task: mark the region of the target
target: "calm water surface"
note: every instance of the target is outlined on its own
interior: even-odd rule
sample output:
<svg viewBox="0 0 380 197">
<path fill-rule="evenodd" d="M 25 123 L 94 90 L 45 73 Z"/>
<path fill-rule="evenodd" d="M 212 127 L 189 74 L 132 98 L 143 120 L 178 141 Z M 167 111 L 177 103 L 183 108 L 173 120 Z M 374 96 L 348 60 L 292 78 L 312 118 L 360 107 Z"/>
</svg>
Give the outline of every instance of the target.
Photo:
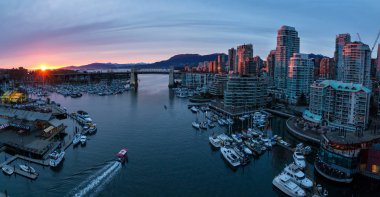
<svg viewBox="0 0 380 197">
<path fill-rule="evenodd" d="M 219 151 L 213 151 L 208 142 L 209 135 L 213 132 L 221 132 L 225 129 L 217 127 L 210 131 L 196 131 L 190 126 L 196 116 L 187 109 L 187 100 L 177 98 L 167 87 L 168 75 L 139 75 L 140 85 L 137 92 L 127 92 L 121 95 L 107 96 L 83 95 L 79 100 L 54 94 L 50 98 L 59 103 L 71 112 L 81 109 L 89 113 L 98 126 L 98 132 L 89 138 L 86 147 L 68 148 L 62 168 L 55 171 L 32 164 L 41 175 L 35 182 L 19 176 L 6 177 L 0 174 L 0 192 L 6 189 L 11 196 L 153 196 L 284 196 L 272 186 L 272 179 L 283 169 L 284 165 L 292 161 L 291 153 L 283 148 L 277 147 L 266 153 L 256 160 L 252 160 L 250 164 L 235 171 L 228 167 L 222 158 Z M 331 196 L 372 196 L 379 186 L 366 183 L 365 187 L 371 189 L 364 189 L 359 183 L 351 187 L 335 185 L 316 177 L 318 182 L 327 187 Z M 284 120 L 280 118 L 274 118 L 272 125 L 272 131 L 293 143 L 297 141 L 287 134 Z M 113 161 L 115 155 L 122 147 L 127 147 L 129 151 L 129 162 L 122 167 Z M 310 163 L 306 172 L 313 178 L 313 167 Z"/>
</svg>

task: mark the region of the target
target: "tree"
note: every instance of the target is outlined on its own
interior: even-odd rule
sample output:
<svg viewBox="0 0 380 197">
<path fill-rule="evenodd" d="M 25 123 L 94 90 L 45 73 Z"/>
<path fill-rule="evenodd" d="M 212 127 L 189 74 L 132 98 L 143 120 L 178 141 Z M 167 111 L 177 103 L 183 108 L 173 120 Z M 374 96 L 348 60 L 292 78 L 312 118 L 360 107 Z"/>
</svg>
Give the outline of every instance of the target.
<svg viewBox="0 0 380 197">
<path fill-rule="evenodd" d="M 297 105 L 299 106 L 303 106 L 307 105 L 307 102 L 306 97 L 304 93 L 303 93 L 298 97 L 297 101 Z"/>
</svg>

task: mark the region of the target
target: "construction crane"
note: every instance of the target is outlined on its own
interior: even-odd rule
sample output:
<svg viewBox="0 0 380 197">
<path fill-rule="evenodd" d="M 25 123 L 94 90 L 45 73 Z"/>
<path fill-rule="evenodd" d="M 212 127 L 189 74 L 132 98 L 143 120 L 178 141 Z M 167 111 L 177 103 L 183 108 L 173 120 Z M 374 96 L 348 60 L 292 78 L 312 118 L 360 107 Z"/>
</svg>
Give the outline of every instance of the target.
<svg viewBox="0 0 380 197">
<path fill-rule="evenodd" d="M 371 54 L 374 49 L 380 36 L 380 29 L 379 31 L 373 45 L 371 49 Z"/>
<path fill-rule="evenodd" d="M 361 43 L 362 41 L 359 33 L 357 33 L 358 38 Z"/>
</svg>

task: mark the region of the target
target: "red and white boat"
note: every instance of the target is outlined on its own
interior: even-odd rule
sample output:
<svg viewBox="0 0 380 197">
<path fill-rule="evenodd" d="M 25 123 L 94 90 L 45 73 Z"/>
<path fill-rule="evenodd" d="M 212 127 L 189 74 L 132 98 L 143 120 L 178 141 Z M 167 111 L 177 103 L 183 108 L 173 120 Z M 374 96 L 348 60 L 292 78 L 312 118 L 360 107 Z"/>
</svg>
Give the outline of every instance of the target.
<svg viewBox="0 0 380 197">
<path fill-rule="evenodd" d="M 117 160 L 120 162 L 122 162 L 122 163 L 126 160 L 127 156 L 128 149 L 124 148 L 122 149 L 121 149 L 117 155 L 115 156 L 117 156 Z"/>
</svg>

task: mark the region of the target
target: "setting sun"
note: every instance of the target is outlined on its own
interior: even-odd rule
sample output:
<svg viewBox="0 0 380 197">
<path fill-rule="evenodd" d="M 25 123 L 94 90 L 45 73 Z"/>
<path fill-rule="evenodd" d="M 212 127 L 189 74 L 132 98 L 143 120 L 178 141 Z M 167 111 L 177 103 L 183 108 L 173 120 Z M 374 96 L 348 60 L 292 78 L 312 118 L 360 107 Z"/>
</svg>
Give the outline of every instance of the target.
<svg viewBox="0 0 380 197">
<path fill-rule="evenodd" d="M 39 68 L 41 71 L 46 71 L 47 67 L 46 65 L 40 65 Z"/>
</svg>

